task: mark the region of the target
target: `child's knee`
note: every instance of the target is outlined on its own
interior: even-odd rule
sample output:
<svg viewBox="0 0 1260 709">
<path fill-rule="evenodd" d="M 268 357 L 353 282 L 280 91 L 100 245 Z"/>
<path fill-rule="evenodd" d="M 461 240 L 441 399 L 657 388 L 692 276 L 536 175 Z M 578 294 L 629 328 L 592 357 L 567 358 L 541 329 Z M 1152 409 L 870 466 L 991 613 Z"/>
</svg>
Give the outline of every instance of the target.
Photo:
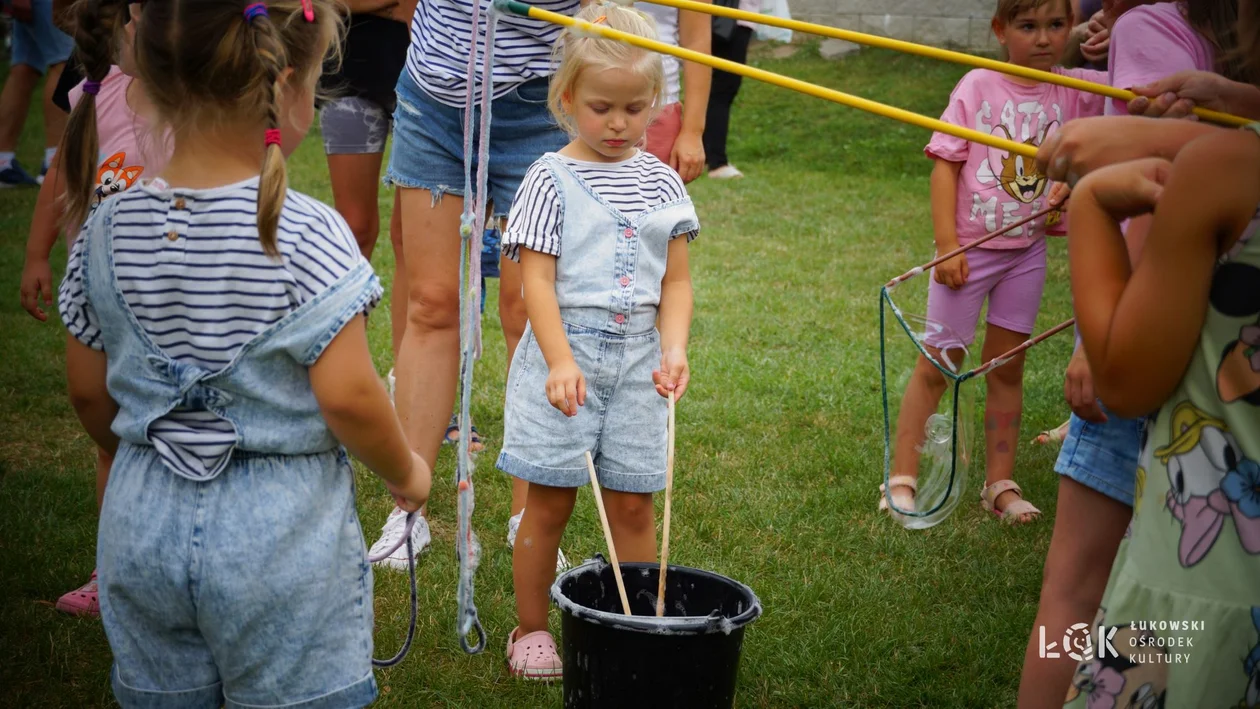
<svg viewBox="0 0 1260 709">
<path fill-rule="evenodd" d="M 914 372 L 914 376 L 933 393 L 940 395 L 947 387 L 947 383 L 945 375 L 925 357 L 921 356 Z"/>
<path fill-rule="evenodd" d="M 546 486 L 531 484 L 528 492 L 522 524 L 528 523 L 544 530 L 563 530 L 570 519 L 576 498 L 576 489 L 550 488 Z"/>
<path fill-rule="evenodd" d="M 1025 358 L 1022 354 L 1013 358 L 1008 362 L 991 371 L 986 375 L 986 379 L 990 385 L 995 384 L 1010 387 L 1018 387 L 1022 385 Z"/>
<path fill-rule="evenodd" d="M 632 534 L 651 530 L 654 534 L 655 520 L 655 512 L 651 493 L 617 493 L 613 495 L 605 495 L 605 502 L 610 524 Z"/>
</svg>

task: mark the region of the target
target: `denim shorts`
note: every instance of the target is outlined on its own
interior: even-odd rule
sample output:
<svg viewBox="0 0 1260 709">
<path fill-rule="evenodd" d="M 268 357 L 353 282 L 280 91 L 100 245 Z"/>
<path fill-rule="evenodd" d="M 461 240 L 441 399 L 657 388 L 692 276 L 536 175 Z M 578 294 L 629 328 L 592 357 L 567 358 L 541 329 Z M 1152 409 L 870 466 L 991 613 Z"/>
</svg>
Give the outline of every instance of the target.
<svg viewBox="0 0 1260 709">
<path fill-rule="evenodd" d="M 648 493 L 665 489 L 668 404 L 656 391 L 651 377 L 661 360 L 659 334 L 655 329 L 639 335 L 617 335 L 564 323 L 565 332 L 576 361 L 586 380 L 586 400 L 571 419 L 549 404 L 544 387 L 550 371 L 529 325 L 511 362 L 504 416 L 504 445 L 496 467 L 513 476 L 533 483 L 555 487 L 580 487 L 590 482 L 585 453 L 592 453 L 600 485 L 619 492 Z"/>
<path fill-rule="evenodd" d="M 390 130 L 391 118 L 386 109 L 370 99 L 356 96 L 344 96 L 327 101 L 320 109 L 320 128 L 326 155 L 343 154 L 379 154 L 384 152 Z"/>
<path fill-rule="evenodd" d="M 1064 441 L 1055 465 L 1056 472 L 1130 507 L 1134 504 L 1135 484 L 1144 420 L 1124 418 L 1104 409 L 1108 417 L 1107 422 L 1095 423 L 1086 421 L 1073 414 L 1070 421 L 1069 431 Z"/>
<path fill-rule="evenodd" d="M 396 88 L 397 104 L 394 115 L 394 137 L 385 182 L 401 187 L 430 190 L 435 205 L 445 193 L 463 197 L 464 189 L 463 143 L 465 110 L 441 103 L 418 86 L 407 71 L 402 71 Z M 488 192 L 493 204 L 493 217 L 505 217 L 528 168 L 545 153 L 559 150 L 570 142 L 567 134 L 557 126 L 547 107 L 548 79 L 536 79 L 518 85 L 510 92 L 492 102 Z M 478 138 L 479 110 L 474 108 L 474 147 Z"/>
<path fill-rule="evenodd" d="M 372 577 L 355 508 L 353 473 L 343 451 L 295 456 L 237 454 L 218 478 L 195 482 L 167 471 L 154 448 L 124 443 L 119 449 L 110 474 L 100 518 L 97 555 L 101 616 L 114 658 L 112 684 L 121 707 L 236 708 L 277 707 L 315 709 L 365 706 L 378 696 L 371 665 L 373 620 Z"/>
<path fill-rule="evenodd" d="M 51 66 L 64 63 L 68 60 L 74 48 L 74 40 L 55 26 L 52 13 L 52 0 L 34 0 L 31 4 L 32 18 L 30 22 L 12 22 L 12 48 L 11 65 L 27 65 L 42 74 Z"/>
</svg>

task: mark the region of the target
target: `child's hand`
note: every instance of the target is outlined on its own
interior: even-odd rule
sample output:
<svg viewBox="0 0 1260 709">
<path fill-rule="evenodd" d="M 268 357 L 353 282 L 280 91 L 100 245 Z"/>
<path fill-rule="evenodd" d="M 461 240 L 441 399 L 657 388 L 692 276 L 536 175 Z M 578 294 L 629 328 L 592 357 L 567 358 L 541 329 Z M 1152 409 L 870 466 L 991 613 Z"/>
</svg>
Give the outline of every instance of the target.
<svg viewBox="0 0 1260 709">
<path fill-rule="evenodd" d="M 45 306 L 50 306 L 52 302 L 51 292 L 52 284 L 52 277 L 48 259 L 33 259 L 28 257 L 24 265 L 20 285 L 20 295 L 22 307 L 31 315 L 41 321 L 47 321 L 47 315 L 40 307 L 41 298 Z"/>
<path fill-rule="evenodd" d="M 687 388 L 690 376 L 689 367 L 685 350 L 679 349 L 666 350 L 662 355 L 660 368 L 653 372 L 653 381 L 656 387 L 656 391 L 663 397 L 667 398 L 671 389 L 674 393 L 676 402 L 682 398 Z"/>
<path fill-rule="evenodd" d="M 413 451 L 411 455 L 411 468 L 403 485 L 395 485 L 385 480 L 386 486 L 398 507 L 408 513 L 418 511 L 427 501 L 431 487 L 431 469 L 423 458 Z"/>
<path fill-rule="evenodd" d="M 576 416 L 578 407 L 584 406 L 586 394 L 585 378 L 574 360 L 570 359 L 565 362 L 552 367 L 545 384 L 548 400 L 554 407 L 569 417 Z"/>
<path fill-rule="evenodd" d="M 1106 422 L 1108 418 L 1099 405 L 1093 384 L 1091 371 L 1083 349 L 1079 346 L 1074 353 L 1065 372 L 1064 393 L 1066 401 L 1073 412 L 1081 419 L 1096 423 Z"/>
<path fill-rule="evenodd" d="M 1082 193 L 1088 193 L 1113 219 L 1122 220 L 1151 212 L 1158 201 L 1164 185 L 1171 173 L 1171 162 L 1161 158 L 1144 158 L 1106 167 L 1093 172 L 1080 182 L 1077 189 Z"/>
<path fill-rule="evenodd" d="M 1047 195 L 1047 200 L 1048 206 L 1054 207 L 1061 206 L 1070 196 L 1072 189 L 1066 182 L 1053 182 Z"/>
<path fill-rule="evenodd" d="M 969 267 L 965 253 L 936 265 L 933 270 L 936 281 L 954 290 L 959 290 L 965 283 L 969 277 Z"/>
</svg>

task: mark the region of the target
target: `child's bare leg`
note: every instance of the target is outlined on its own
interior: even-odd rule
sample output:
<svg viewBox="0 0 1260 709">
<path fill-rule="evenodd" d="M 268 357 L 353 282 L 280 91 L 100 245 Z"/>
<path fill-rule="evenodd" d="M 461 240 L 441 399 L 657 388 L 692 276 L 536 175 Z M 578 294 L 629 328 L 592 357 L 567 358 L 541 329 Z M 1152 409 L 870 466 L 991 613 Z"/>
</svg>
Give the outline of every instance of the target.
<svg viewBox="0 0 1260 709">
<path fill-rule="evenodd" d="M 987 391 L 985 414 L 986 468 L 986 486 L 998 481 L 1012 479 L 1016 457 L 1022 411 L 1022 386 L 1025 355 L 1022 353 L 986 375 Z M 989 323 L 987 327 L 981 360 L 986 362 L 1009 351 L 1027 340 L 1027 336 Z M 1013 490 L 1004 492 L 994 501 L 994 506 L 999 512 L 1020 498 Z M 1031 514 L 1022 516 L 1019 521 L 1026 522 L 1033 518 Z"/>
<path fill-rule="evenodd" d="M 1064 652 L 1062 638 L 1067 628 L 1077 623 L 1092 624 L 1103 595 L 1114 557 L 1131 516 L 1131 508 L 1107 496 L 1066 477 L 1060 477 L 1055 525 L 1044 570 L 1039 608 L 1026 650 L 1018 696 L 1020 709 L 1061 707 L 1077 663 Z M 1059 659 L 1041 657 L 1040 627 L 1045 627 L 1045 643 L 1058 642 Z"/>
<path fill-rule="evenodd" d="M 520 637 L 532 632 L 548 629 L 549 589 L 555 577 L 556 558 L 561 537 L 571 515 L 576 498 L 577 488 L 560 488 L 531 483 L 528 487 L 527 506 L 530 512 L 522 518 L 513 550 L 513 570 L 515 595 L 520 628 L 516 637 Z"/>
<path fill-rule="evenodd" d="M 98 510 L 100 510 L 103 502 L 103 498 L 113 461 L 113 457 L 103 449 L 98 447 L 96 459 L 96 499 Z"/>
<path fill-rule="evenodd" d="M 602 494 L 619 562 L 652 562 L 656 560 L 656 535 L 653 497 L 652 493 L 627 493 L 602 488 Z"/>
<path fill-rule="evenodd" d="M 941 398 L 948 386 L 947 378 L 925 357 L 920 354 L 899 408 L 890 476 L 907 475 L 917 478 L 919 470 L 920 448 L 923 442 L 926 422 L 936 412 Z M 902 509 L 913 508 L 913 498 L 910 490 L 903 486 L 894 486 L 891 492 L 896 506 Z M 939 349 L 928 347 L 928 352 L 938 361 L 944 361 Z"/>
</svg>

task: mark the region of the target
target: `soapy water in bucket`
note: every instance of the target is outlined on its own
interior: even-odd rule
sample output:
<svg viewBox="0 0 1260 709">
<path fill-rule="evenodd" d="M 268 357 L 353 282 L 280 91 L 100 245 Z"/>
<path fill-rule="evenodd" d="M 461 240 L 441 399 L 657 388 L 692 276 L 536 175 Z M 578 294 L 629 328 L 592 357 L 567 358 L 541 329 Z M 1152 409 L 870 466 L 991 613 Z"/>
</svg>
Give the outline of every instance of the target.
<svg viewBox="0 0 1260 709">
<path fill-rule="evenodd" d="M 959 503 L 966 488 L 974 443 L 974 387 L 968 384 L 969 351 L 962 341 L 944 325 L 922 316 L 901 312 L 886 287 L 881 294 L 881 386 L 885 416 L 884 495 L 894 520 L 908 529 L 925 529 L 936 525 L 949 516 Z M 944 391 L 938 403 L 921 426 L 907 426 L 907 431 L 899 431 L 899 417 L 916 369 L 930 366 L 944 382 Z M 887 489 L 890 477 L 916 473 L 918 478 L 913 506 L 901 507 Z M 918 458 L 917 469 L 903 459 L 895 462 L 910 469 L 892 470 L 898 437 L 914 436 L 913 448 Z"/>
</svg>

